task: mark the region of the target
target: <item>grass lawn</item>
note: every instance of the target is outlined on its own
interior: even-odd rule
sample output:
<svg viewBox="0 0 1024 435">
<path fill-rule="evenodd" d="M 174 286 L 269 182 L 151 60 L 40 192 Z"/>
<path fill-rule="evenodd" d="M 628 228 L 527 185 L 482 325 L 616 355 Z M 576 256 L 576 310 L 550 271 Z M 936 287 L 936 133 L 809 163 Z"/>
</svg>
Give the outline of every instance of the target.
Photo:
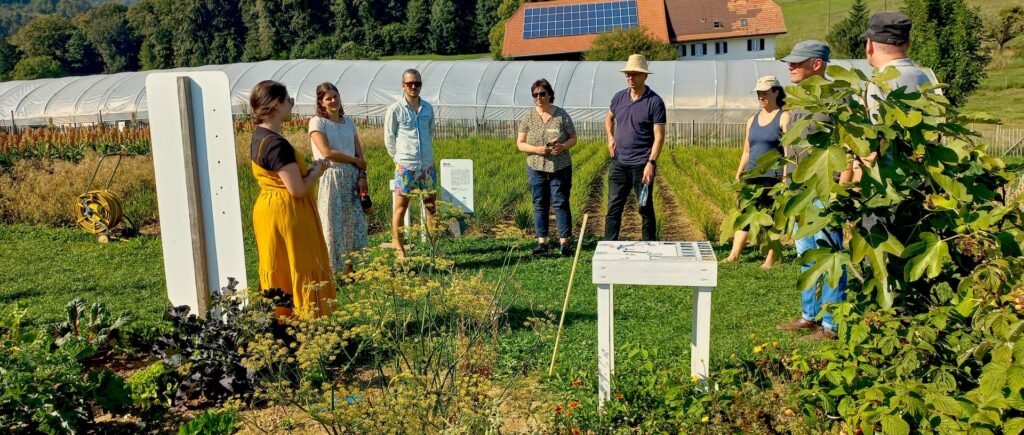
<svg viewBox="0 0 1024 435">
<path fill-rule="evenodd" d="M 77 230 L 22 226 L 0 226 L 0 303 L 7 307 L 16 302 L 27 305 L 32 324 L 55 322 L 62 317 L 64 304 L 76 297 L 105 302 L 115 310 L 128 310 L 136 315 L 140 326 L 160 324 L 160 314 L 171 305 L 166 296 L 160 239 L 142 236 L 105 245 L 96 244 L 94 238 Z M 775 330 L 774 325 L 798 315 L 799 293 L 793 289 L 797 270 L 791 251 L 781 267 L 761 272 L 758 259 L 722 266 L 714 295 L 711 357 L 713 366 L 721 364 L 732 354 L 749 355 L 753 344 L 776 340 L 786 343 L 794 337 Z M 534 259 L 528 253 L 534 241 L 524 239 L 515 242 L 480 236 L 444 242 L 443 250 L 456 262 L 458 270 L 473 273 L 481 271 L 488 280 L 499 280 L 514 271 L 504 304 L 508 307 L 510 325 L 517 326 L 529 317 L 549 315 L 557 321 L 572 263 L 571 258 L 553 257 Z M 632 344 L 657 348 L 683 363 L 689 359 L 691 291 L 686 288 L 616 286 L 616 345 Z M 570 376 L 577 371 L 592 371 L 596 365 L 596 303 L 590 261 L 596 239 L 590 238 L 580 259 L 560 352 L 559 373 Z M 517 342 L 528 342 L 530 332 L 514 327 L 505 336 L 513 353 Z M 250 239 L 248 243 L 249 283 L 255 282 L 255 262 Z M 507 254 L 512 266 L 504 267 Z M 751 340 L 751 334 L 757 334 L 756 342 Z"/>
<path fill-rule="evenodd" d="M 818 39 L 824 41 L 831 26 L 847 17 L 854 0 L 773 0 L 782 7 L 787 29 L 787 33 L 776 38 L 776 58 L 781 58 L 787 55 L 795 43 L 807 39 Z M 898 10 L 903 4 L 903 0 L 867 0 L 866 3 L 870 13 Z"/>
<path fill-rule="evenodd" d="M 1024 129 L 1024 56 L 1009 61 L 1007 66 L 1000 68 L 991 68 L 987 69 L 988 76 L 982 83 L 979 89 L 970 96 L 963 110 L 985 112 L 1002 120 L 1006 127 Z M 1017 43 L 1017 50 L 1024 50 L 1024 42 Z"/>
</svg>

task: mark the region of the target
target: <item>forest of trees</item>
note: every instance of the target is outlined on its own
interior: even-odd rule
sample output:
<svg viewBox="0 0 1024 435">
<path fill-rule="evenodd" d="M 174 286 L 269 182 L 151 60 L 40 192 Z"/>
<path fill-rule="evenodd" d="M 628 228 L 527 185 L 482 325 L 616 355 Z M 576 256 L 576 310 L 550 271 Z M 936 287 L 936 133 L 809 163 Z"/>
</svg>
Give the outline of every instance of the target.
<svg viewBox="0 0 1024 435">
<path fill-rule="evenodd" d="M 491 32 L 525 0 L 144 0 L 103 2 L 94 0 L 9 0 L 0 4 L 0 80 L 40 78 L 278 59 L 310 58 L 335 59 L 371 59 L 394 54 L 443 54 L 484 53 L 492 50 Z"/>
</svg>

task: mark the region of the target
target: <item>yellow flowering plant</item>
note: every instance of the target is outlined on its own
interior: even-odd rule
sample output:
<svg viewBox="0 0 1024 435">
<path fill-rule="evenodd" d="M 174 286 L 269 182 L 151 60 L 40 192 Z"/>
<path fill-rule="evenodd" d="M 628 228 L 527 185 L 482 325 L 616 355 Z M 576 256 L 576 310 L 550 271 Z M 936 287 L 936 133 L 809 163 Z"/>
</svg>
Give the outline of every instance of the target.
<svg viewBox="0 0 1024 435">
<path fill-rule="evenodd" d="M 327 433 L 358 432 L 432 432 L 450 431 L 474 433 L 499 428 L 503 423 L 501 408 L 507 408 L 512 385 L 523 368 L 497 368 L 500 332 L 509 327 L 500 300 L 505 283 L 486 281 L 481 274 L 469 275 L 455 272 L 453 262 L 440 255 L 413 255 L 397 262 L 391 250 L 368 250 L 352 256 L 356 272 L 340 278 L 339 295 L 333 315 L 318 319 L 300 316 L 284 319 L 276 332 L 261 334 L 247 345 L 245 365 L 258 374 L 256 399 L 298 409 Z M 547 334 L 535 334 L 538 349 Z M 533 361 L 515 361 L 524 367 Z"/>
</svg>

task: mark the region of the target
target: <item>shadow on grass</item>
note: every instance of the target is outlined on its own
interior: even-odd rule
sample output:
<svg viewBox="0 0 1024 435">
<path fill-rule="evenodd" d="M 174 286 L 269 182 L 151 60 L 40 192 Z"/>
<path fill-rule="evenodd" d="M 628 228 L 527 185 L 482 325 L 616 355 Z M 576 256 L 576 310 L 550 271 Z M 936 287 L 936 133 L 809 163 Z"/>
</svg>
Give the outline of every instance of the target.
<svg viewBox="0 0 1024 435">
<path fill-rule="evenodd" d="M 513 306 L 506 309 L 506 318 L 508 322 L 510 330 L 514 331 L 529 330 L 530 318 L 539 318 L 546 317 L 546 313 L 531 309 Z M 577 322 L 583 322 L 596 323 L 596 313 L 589 312 L 567 311 L 563 328 L 567 328 Z M 556 328 L 561 312 L 555 312 L 553 321 Z"/>
<path fill-rule="evenodd" d="M 32 289 L 27 289 L 11 292 L 13 293 L 0 294 L 0 305 L 12 305 L 19 301 L 19 299 L 28 298 L 33 298 L 43 296 L 43 292 L 34 288 Z"/>
</svg>

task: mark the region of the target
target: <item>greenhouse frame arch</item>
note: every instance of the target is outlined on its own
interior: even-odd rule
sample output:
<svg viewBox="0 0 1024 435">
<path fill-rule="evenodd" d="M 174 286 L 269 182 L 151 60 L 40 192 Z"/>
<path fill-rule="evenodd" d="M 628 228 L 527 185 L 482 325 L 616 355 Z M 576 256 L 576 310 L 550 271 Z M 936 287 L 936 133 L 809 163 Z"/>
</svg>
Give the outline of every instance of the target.
<svg viewBox="0 0 1024 435">
<path fill-rule="evenodd" d="M 248 95 L 256 83 L 269 78 L 284 83 L 296 100 L 295 113 L 298 117 L 315 115 L 315 87 L 322 82 L 332 82 L 339 88 L 346 115 L 371 119 L 382 117 L 386 107 L 401 95 L 401 73 L 408 68 L 418 69 L 422 73 L 424 84 L 421 96 L 434 104 L 437 120 L 474 121 L 478 123 L 516 121 L 533 105 L 529 87 L 536 79 L 547 78 L 555 89 L 555 104 L 566 109 L 575 120 L 581 122 L 601 122 L 614 93 L 627 87 L 620 71 L 625 62 L 552 61 L 499 61 L 489 60 L 425 61 L 311 60 L 281 60 L 185 68 L 0 83 L 0 126 L 83 126 L 124 121 L 149 121 L 145 81 L 149 73 L 171 71 L 224 71 L 230 82 L 233 113 L 237 116 L 248 114 Z M 742 123 L 759 107 L 751 90 L 758 77 L 773 74 L 785 85 L 789 85 L 787 65 L 781 61 L 759 60 L 733 60 L 729 61 L 669 61 L 651 62 L 647 84 L 665 100 L 669 123 Z M 869 73 L 871 68 L 866 61 L 833 60 L 832 64 L 857 68 Z"/>
</svg>

